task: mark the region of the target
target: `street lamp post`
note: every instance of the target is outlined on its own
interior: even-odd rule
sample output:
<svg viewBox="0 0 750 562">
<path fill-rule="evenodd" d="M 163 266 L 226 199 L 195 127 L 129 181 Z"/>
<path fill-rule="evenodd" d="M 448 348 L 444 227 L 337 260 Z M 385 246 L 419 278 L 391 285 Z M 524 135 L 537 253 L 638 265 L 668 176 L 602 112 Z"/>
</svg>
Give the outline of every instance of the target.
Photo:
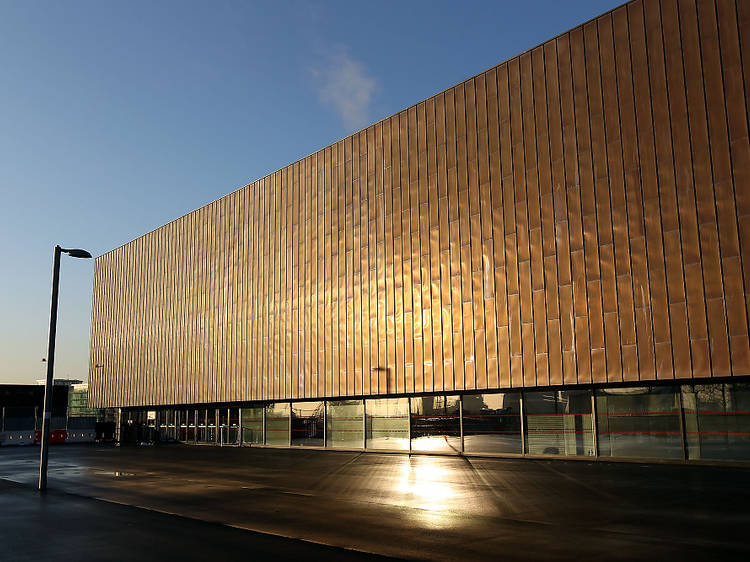
<svg viewBox="0 0 750 562">
<path fill-rule="evenodd" d="M 45 386 L 41 441 L 41 450 L 38 488 L 41 492 L 47 489 L 47 475 L 49 442 L 51 423 L 51 404 L 52 400 L 55 344 L 57 318 L 60 262 L 61 253 L 65 253 L 74 258 L 92 258 L 91 253 L 81 249 L 65 249 L 56 244 L 54 251 L 49 334 L 47 358 L 47 372 Z"/>
</svg>

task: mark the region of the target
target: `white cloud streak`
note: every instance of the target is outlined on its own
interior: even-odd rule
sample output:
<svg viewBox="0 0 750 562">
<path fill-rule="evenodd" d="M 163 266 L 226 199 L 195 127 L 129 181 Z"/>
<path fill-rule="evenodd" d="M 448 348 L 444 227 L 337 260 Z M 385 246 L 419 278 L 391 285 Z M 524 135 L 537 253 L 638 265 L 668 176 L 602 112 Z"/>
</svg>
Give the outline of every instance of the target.
<svg viewBox="0 0 750 562">
<path fill-rule="evenodd" d="M 321 102 L 331 107 L 339 114 L 345 127 L 353 130 L 362 128 L 369 123 L 370 106 L 373 95 L 377 88 L 377 80 L 369 75 L 364 65 L 350 56 L 344 48 L 338 48 L 325 56 L 319 67 L 311 69 L 317 83 L 319 97 Z"/>
</svg>

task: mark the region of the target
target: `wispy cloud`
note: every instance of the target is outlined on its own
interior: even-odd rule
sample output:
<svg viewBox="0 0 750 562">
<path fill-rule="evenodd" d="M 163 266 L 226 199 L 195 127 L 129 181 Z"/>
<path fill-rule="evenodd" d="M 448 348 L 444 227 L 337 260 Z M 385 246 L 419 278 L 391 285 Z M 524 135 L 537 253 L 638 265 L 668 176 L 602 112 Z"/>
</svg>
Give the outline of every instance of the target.
<svg viewBox="0 0 750 562">
<path fill-rule="evenodd" d="M 369 120 L 370 107 L 373 95 L 377 88 L 377 82 L 375 78 L 369 75 L 364 64 L 351 57 L 345 47 L 340 46 L 323 56 L 319 64 L 312 69 L 321 102 L 332 107 L 340 116 L 345 127 L 352 129 L 359 129 L 368 124 Z"/>
</svg>

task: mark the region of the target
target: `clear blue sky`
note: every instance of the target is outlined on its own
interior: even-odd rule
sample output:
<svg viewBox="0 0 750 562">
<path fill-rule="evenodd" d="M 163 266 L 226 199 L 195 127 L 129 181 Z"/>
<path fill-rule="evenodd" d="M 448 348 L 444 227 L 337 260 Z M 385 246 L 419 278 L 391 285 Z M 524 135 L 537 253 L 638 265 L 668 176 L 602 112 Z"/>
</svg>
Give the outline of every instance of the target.
<svg viewBox="0 0 750 562">
<path fill-rule="evenodd" d="M 2 241 L 0 268 L 0 382 L 30 382 L 44 375 L 53 244 L 86 248 L 97 256 L 357 130 L 486 69 L 621 3 L 608 0 L 485 1 L 313 2 L 295 0 L 271 2 L 190 1 L 0 1 L 0 237 Z M 93 261 L 63 259 L 55 376 L 87 379 Z"/>
</svg>

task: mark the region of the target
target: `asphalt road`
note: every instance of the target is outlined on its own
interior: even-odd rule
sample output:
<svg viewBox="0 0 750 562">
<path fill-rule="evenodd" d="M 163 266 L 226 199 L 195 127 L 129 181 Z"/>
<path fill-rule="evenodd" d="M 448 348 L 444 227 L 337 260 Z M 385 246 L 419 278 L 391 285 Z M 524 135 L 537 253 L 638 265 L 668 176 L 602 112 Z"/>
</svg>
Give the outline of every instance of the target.
<svg viewBox="0 0 750 562">
<path fill-rule="evenodd" d="M 747 484 L 750 470 L 740 468 L 449 457 L 396 454 L 370 454 L 279 449 L 245 449 L 173 445 L 139 448 L 65 445 L 51 448 L 49 485 L 54 494 L 61 492 L 142 509 L 129 517 L 134 521 L 153 516 L 180 516 L 176 526 L 185 521 L 185 531 L 173 536 L 201 536 L 200 524 L 233 531 L 243 529 L 312 543 L 311 548 L 326 545 L 395 557 L 436 560 L 485 559 L 524 560 L 661 560 L 672 557 L 684 560 L 749 559 L 750 489 Z M 32 486 L 36 479 L 38 448 L 0 449 L 0 478 Z M 205 532 L 217 553 L 232 552 L 230 544 Z M 5 489 L 0 488 L 0 511 L 7 511 Z M 9 534 L 8 528 L 0 517 L 0 536 Z M 340 556 L 355 556 L 355 552 L 338 550 Z M 185 550 L 188 559 L 197 551 Z M 131 528 L 122 526 L 126 538 Z M 30 498 L 40 498 L 25 489 Z M 288 552 L 282 543 L 279 552 Z"/>
</svg>

